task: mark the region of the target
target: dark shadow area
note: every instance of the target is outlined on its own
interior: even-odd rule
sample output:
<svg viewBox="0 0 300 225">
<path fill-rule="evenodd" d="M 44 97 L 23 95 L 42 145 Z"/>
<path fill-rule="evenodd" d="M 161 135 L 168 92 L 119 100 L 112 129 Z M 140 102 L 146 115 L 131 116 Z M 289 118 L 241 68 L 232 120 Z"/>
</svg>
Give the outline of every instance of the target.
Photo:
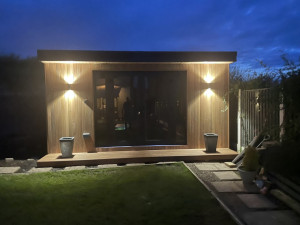
<svg viewBox="0 0 300 225">
<path fill-rule="evenodd" d="M 209 152 L 205 150 L 204 153 L 209 154 L 216 154 L 216 153 L 220 154 L 221 153 L 217 151 L 215 152 Z"/>
<path fill-rule="evenodd" d="M 229 124 L 230 130 L 229 128 L 230 145 L 230 149 L 235 150 L 237 150 L 237 145 L 238 141 L 237 138 L 238 134 L 237 129 L 238 108 L 238 96 L 236 93 L 230 92 L 229 97 L 229 109 L 230 107 L 229 114 Z"/>
<path fill-rule="evenodd" d="M 186 102 L 186 71 L 94 71 L 95 115 L 95 137 L 96 147 L 121 146 L 160 145 L 182 145 L 186 144 L 186 113 L 187 109 Z"/>
<path fill-rule="evenodd" d="M 88 153 L 89 152 L 96 152 L 96 150 L 94 146 L 94 142 L 92 138 L 89 136 L 88 137 L 84 137 L 84 142 Z"/>
<path fill-rule="evenodd" d="M 56 158 L 58 159 L 70 159 L 74 158 L 75 155 L 73 155 L 70 157 L 62 157 L 61 155 Z"/>
<path fill-rule="evenodd" d="M 12 157 L 16 159 L 39 158 L 46 154 L 47 150 L 46 137 L 46 117 L 44 73 L 43 66 L 36 58 L 20 59 L 15 56 L 0 56 L 0 100 L 1 104 L 0 111 L 0 158 Z"/>
</svg>

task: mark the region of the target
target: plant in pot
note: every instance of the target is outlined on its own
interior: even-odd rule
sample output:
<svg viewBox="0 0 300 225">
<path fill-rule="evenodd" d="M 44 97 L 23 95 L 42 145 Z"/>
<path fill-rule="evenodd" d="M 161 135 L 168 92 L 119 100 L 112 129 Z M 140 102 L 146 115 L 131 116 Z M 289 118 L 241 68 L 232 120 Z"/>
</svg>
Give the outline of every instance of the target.
<svg viewBox="0 0 300 225">
<path fill-rule="evenodd" d="M 251 146 L 248 146 L 245 150 L 244 158 L 243 159 L 242 163 L 238 168 L 240 175 L 244 184 L 248 184 L 252 183 L 255 178 L 257 171 L 259 167 L 259 156 L 258 152 L 256 148 Z"/>
</svg>

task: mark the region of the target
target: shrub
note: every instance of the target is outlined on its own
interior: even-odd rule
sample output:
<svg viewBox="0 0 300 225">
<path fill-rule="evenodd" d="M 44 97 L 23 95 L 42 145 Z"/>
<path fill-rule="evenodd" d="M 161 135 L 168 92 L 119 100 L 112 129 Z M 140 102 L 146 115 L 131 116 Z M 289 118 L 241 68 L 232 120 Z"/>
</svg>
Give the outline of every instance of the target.
<svg viewBox="0 0 300 225">
<path fill-rule="evenodd" d="M 259 156 L 258 152 L 255 147 L 248 146 L 245 150 L 245 154 L 243 160 L 242 165 L 244 169 L 244 170 L 249 171 L 254 171 L 258 169 L 259 163 Z"/>
</svg>

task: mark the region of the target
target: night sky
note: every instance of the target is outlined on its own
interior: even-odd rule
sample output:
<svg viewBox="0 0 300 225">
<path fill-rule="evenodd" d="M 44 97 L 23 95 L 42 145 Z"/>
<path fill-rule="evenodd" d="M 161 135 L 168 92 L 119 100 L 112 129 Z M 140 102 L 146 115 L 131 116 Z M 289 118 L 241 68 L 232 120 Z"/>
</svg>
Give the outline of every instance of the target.
<svg viewBox="0 0 300 225">
<path fill-rule="evenodd" d="M 194 0 L 138 0 L 132 1 L 128 0 L 82 0 L 0 0 L 0 55 L 14 54 L 24 57 L 35 56 L 38 49 L 108 50 L 155 51 L 238 51 L 238 62 L 234 64 L 243 67 L 258 68 L 257 58 L 271 66 L 279 66 L 283 64 L 280 55 L 286 54 L 292 59 L 297 61 L 300 55 L 300 0 L 294 0 Z"/>
</svg>

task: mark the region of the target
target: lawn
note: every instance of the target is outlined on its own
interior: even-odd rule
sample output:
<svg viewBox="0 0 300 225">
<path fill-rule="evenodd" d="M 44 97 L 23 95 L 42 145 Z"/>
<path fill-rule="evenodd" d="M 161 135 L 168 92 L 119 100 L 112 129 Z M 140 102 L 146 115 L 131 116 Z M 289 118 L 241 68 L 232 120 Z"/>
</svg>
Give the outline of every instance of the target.
<svg viewBox="0 0 300 225">
<path fill-rule="evenodd" d="M 236 224 L 229 215 L 205 188 L 190 172 L 182 163 L 176 164 L 123 167 L 104 169 L 87 170 L 43 173 L 26 175 L 0 175 L 0 224 L 59 224 L 102 224 L 164 224 L 186 224 L 223 224 Z"/>
</svg>

